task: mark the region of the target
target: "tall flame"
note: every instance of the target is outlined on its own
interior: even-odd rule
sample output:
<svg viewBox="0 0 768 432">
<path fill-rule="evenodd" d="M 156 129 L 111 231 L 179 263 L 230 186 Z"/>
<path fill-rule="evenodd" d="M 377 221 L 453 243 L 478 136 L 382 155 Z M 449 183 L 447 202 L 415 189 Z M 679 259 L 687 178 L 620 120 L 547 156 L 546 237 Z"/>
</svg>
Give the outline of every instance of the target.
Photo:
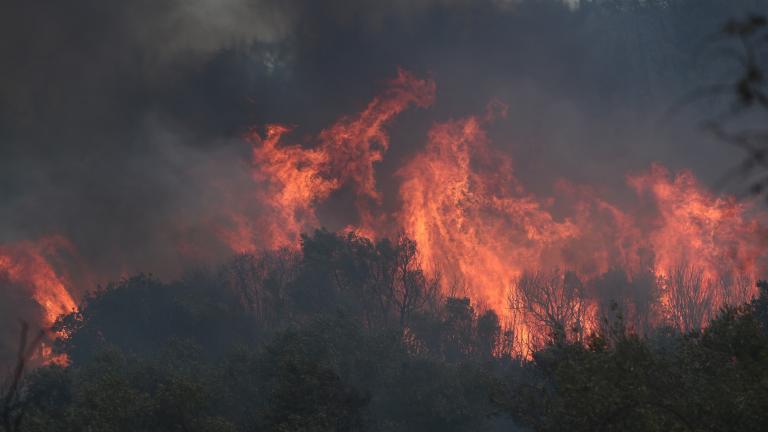
<svg viewBox="0 0 768 432">
<path fill-rule="evenodd" d="M 578 234 L 578 228 L 568 220 L 559 222 L 538 202 L 524 190 L 512 173 L 510 158 L 489 150 L 487 137 L 482 128 L 483 119 L 475 117 L 435 125 L 431 130 L 425 151 L 418 155 L 398 172 L 403 180 L 400 191 L 402 202 L 399 220 L 404 232 L 416 241 L 429 269 L 443 273 L 444 284 L 452 288 L 469 283 L 472 295 L 487 302 L 498 311 L 506 309 L 507 295 L 514 279 L 526 269 L 539 268 L 552 251 L 551 247 Z"/>
<path fill-rule="evenodd" d="M 494 148 L 484 127 L 506 114 L 507 106 L 493 101 L 485 114 L 436 123 L 428 131 L 425 147 L 396 171 L 399 198 L 396 209 L 386 208 L 377 184 L 376 167 L 391 147 L 386 127 L 409 106 L 425 108 L 435 102 L 435 83 L 399 69 L 396 77 L 356 115 L 344 116 L 305 143 L 285 143 L 291 127 L 278 124 L 267 125 L 263 134 L 251 131 L 246 137 L 252 147 L 252 174 L 255 202 L 237 209 L 223 208 L 225 224 L 211 223 L 217 236 L 235 252 L 299 247 L 301 233 L 320 225 L 316 207 L 341 190 L 352 192 L 357 212 L 354 230 L 371 237 L 405 234 L 417 243 L 420 264 L 439 281 L 445 295 L 466 295 L 502 314 L 513 330 L 522 355 L 548 336 L 541 333 L 555 321 L 561 332 L 586 332 L 596 329 L 608 296 L 617 296 L 638 329 L 657 319 L 686 331 L 700 328 L 722 304 L 744 302 L 754 294 L 754 281 L 766 268 L 765 215 L 745 203 L 709 192 L 689 171 L 672 172 L 658 164 L 627 177 L 631 205 L 610 202 L 595 188 L 556 180 L 556 198 L 542 198 L 528 192 L 515 174 L 512 157 Z M 52 236 L 36 241 L 25 241 L 0 246 L 0 279 L 25 288 L 41 307 L 44 325 L 50 327 L 59 316 L 77 308 L 57 257 L 74 249 L 62 236 Z M 185 251 L 193 247 L 182 242 L 180 250 Z M 258 208 L 257 215 L 241 210 Z"/>
<path fill-rule="evenodd" d="M 254 180 L 262 186 L 258 198 L 267 207 L 267 214 L 261 218 L 258 225 L 268 236 L 263 243 L 272 248 L 298 245 L 300 233 L 306 228 L 318 224 L 314 206 L 345 184 L 351 184 L 356 194 L 361 228 L 371 228 L 375 221 L 371 206 L 381 203 L 374 175 L 374 164 L 381 161 L 389 146 L 389 139 L 384 126 L 411 104 L 421 107 L 429 106 L 434 99 L 435 83 L 430 80 L 420 80 L 404 70 L 399 70 L 396 78 L 390 82 L 383 94 L 374 98 L 360 114 L 353 116 L 343 117 L 330 127 L 320 132 L 313 148 L 305 148 L 299 145 L 282 145 L 281 138 L 291 129 L 283 125 L 268 125 L 264 138 L 254 131 L 248 137 L 253 146 Z M 240 231 L 249 231 L 240 224 Z"/>
<path fill-rule="evenodd" d="M 20 285 L 28 289 L 32 298 L 40 305 L 44 313 L 45 325 L 50 327 L 60 315 L 69 313 L 76 310 L 76 303 L 67 288 L 66 277 L 57 272 L 49 260 L 51 256 L 61 250 L 71 250 L 71 246 L 67 240 L 59 236 L 53 236 L 34 241 L 24 241 L 7 245 L 0 245 L 0 279 L 4 278 L 14 284 Z"/>
<path fill-rule="evenodd" d="M 400 207 L 394 211 L 383 211 L 375 175 L 375 164 L 382 160 L 390 144 L 384 126 L 410 105 L 426 107 L 434 102 L 435 84 L 400 70 L 395 80 L 358 115 L 343 117 L 318 135 L 312 146 L 284 145 L 281 138 L 291 129 L 281 125 L 269 125 L 263 137 L 252 132 L 254 179 L 261 187 L 257 198 L 267 210 L 253 226 L 244 218 L 237 224 L 250 236 L 261 228 L 267 238 L 263 243 L 270 247 L 297 247 L 300 232 L 318 225 L 315 207 L 347 184 L 356 196 L 359 223 L 354 229 L 371 236 L 393 234 L 392 227 L 384 221 L 395 221 L 397 229 L 416 241 L 425 269 L 440 277 L 445 294 L 466 294 L 507 315 L 520 298 L 520 284 L 546 283 L 553 296 L 566 292 L 584 297 L 576 301 L 581 315 L 593 315 L 593 322 L 581 322 L 582 327 L 593 325 L 597 306 L 588 289 L 576 288 L 573 277 L 588 284 L 618 267 L 627 274 L 624 284 L 651 279 L 663 289 L 661 304 L 669 309 L 679 302 L 695 313 L 693 318 L 666 312 L 666 319 L 688 323 L 680 327 L 699 325 L 701 309 L 715 310 L 722 303 L 747 300 L 758 272 L 766 270 L 763 262 L 768 245 L 760 240 L 763 230 L 761 215 L 748 205 L 707 191 L 688 170 L 673 174 L 657 163 L 646 172 L 628 176 L 626 182 L 639 199 L 628 209 L 602 198 L 596 190 L 559 180 L 555 187 L 564 197 L 560 204 L 571 210 L 564 216 L 555 217 L 552 199 L 540 199 L 527 192 L 514 174 L 511 157 L 494 150 L 483 127 L 507 111 L 504 105 L 493 102 L 484 116 L 473 116 L 436 124 L 429 131 L 425 148 L 398 170 Z M 242 250 L 243 237 L 234 233 L 227 241 Z M 530 330 L 524 322 L 518 324 L 523 334 Z"/>
<path fill-rule="evenodd" d="M 684 263 L 703 269 L 706 277 L 714 279 L 726 272 L 737 271 L 755 275 L 757 259 L 765 252 L 765 245 L 762 239 L 763 230 L 757 220 L 748 218 L 749 205 L 735 201 L 734 197 L 719 197 L 706 190 L 696 179 L 690 171 L 682 171 L 673 176 L 666 168 L 655 163 L 647 173 L 628 177 L 628 182 L 639 195 L 649 195 L 659 213 L 648 235 L 648 239 L 655 256 L 655 271 L 662 275 L 675 266 Z"/>
</svg>

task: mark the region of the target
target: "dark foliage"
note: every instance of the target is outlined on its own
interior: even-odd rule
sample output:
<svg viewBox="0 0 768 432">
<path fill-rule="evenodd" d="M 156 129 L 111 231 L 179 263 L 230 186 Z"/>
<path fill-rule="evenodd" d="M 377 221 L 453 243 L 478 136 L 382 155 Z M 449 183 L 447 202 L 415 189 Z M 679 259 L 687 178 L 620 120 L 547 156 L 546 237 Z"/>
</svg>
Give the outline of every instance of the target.
<svg viewBox="0 0 768 432">
<path fill-rule="evenodd" d="M 726 308 L 703 331 L 683 334 L 656 329 L 638 336 L 633 323 L 626 323 L 617 303 L 600 332 L 579 340 L 556 338 L 526 359 L 511 355 L 499 316 L 493 310 L 479 311 L 465 298 L 440 298 L 433 294 L 416 261 L 403 268 L 402 262 L 411 262 L 408 240 L 374 242 L 351 235 L 343 236 L 321 231 L 304 238 L 303 254 L 290 257 L 292 271 L 274 264 L 253 266 L 249 286 L 233 286 L 231 270 L 249 260 L 263 265 L 263 257 L 240 256 L 221 271 L 199 272 L 170 284 L 142 274 L 95 292 L 76 314 L 61 318 L 57 329 L 69 336 L 55 348 L 72 359 L 70 367 L 49 366 L 38 368 L 13 391 L 19 427 L 7 430 L 42 431 L 259 431 L 470 431 L 485 430 L 590 431 L 759 430 L 768 418 L 768 284 L 760 282 L 760 296 L 747 305 Z M 255 299 L 282 309 L 265 323 L 264 309 L 254 308 Z M 402 283 L 408 283 L 414 300 L 403 319 Z"/>
</svg>

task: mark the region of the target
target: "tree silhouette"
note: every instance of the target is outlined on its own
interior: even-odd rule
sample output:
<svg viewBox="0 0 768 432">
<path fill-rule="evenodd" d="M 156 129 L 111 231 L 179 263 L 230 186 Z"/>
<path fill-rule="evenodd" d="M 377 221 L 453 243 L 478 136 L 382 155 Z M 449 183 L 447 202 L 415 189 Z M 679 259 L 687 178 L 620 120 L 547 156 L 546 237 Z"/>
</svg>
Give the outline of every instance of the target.
<svg viewBox="0 0 768 432">
<path fill-rule="evenodd" d="M 517 279 L 514 292 L 510 294 L 509 303 L 512 310 L 523 315 L 530 329 L 532 348 L 541 347 L 549 339 L 556 344 L 560 344 L 570 340 L 581 340 L 584 335 L 584 327 L 587 310 L 587 306 L 582 283 L 573 272 L 561 272 L 558 268 L 548 272 L 526 272 Z"/>
<path fill-rule="evenodd" d="M 682 332 L 699 331 L 705 324 L 713 307 L 714 297 L 714 291 L 711 281 L 705 277 L 704 269 L 685 264 L 680 264 L 669 270 L 665 280 L 665 288 L 667 296 L 669 310 L 673 324 Z"/>
<path fill-rule="evenodd" d="M 39 348 L 41 342 L 45 335 L 43 330 L 39 331 L 32 339 L 28 339 L 29 335 L 29 327 L 26 322 L 22 322 L 17 353 L 16 363 L 11 373 L 7 378 L 0 393 L 0 398 L 2 405 L 0 408 L 0 422 L 4 432 L 15 432 L 21 430 L 22 423 L 26 414 L 27 404 L 24 393 L 22 389 L 24 375 L 29 361 L 35 350 Z"/>
</svg>

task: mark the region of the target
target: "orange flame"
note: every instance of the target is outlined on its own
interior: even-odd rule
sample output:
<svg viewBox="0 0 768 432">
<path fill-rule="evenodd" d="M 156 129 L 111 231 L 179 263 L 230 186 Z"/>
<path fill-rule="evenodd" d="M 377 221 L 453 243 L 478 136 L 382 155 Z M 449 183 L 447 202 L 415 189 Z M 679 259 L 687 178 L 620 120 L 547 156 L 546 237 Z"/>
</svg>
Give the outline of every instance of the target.
<svg viewBox="0 0 768 432">
<path fill-rule="evenodd" d="M 514 174 L 512 158 L 493 148 L 483 127 L 506 114 L 506 107 L 494 101 L 486 114 L 435 124 L 429 131 L 425 147 L 396 172 L 399 180 L 399 208 L 385 212 L 376 178 L 376 164 L 382 161 L 390 145 L 387 126 L 410 105 L 425 108 L 434 103 L 435 83 L 399 69 L 397 77 L 357 115 L 343 116 L 305 145 L 283 142 L 291 127 L 277 124 L 268 125 L 263 136 L 253 131 L 246 136 L 252 147 L 252 176 L 256 189 L 255 197 L 260 213 L 254 216 L 224 208 L 227 227 L 212 223 L 219 238 L 235 252 L 299 247 L 301 232 L 321 225 L 315 208 L 343 188 L 354 193 L 358 222 L 351 229 L 368 238 L 403 233 L 415 241 L 425 270 L 438 277 L 445 295 L 467 295 L 501 313 L 514 330 L 519 344 L 543 340 L 541 320 L 556 319 L 583 332 L 596 330 L 601 306 L 596 287 L 600 277 L 619 267 L 627 274 L 618 282 L 659 284 L 662 313 L 654 314 L 686 331 L 700 327 L 721 304 L 747 301 L 754 292 L 754 281 L 765 268 L 764 216 L 743 202 L 710 193 L 688 170 L 673 174 L 657 163 L 646 172 L 626 177 L 631 190 L 640 198 L 627 208 L 603 198 L 595 189 L 558 180 L 556 189 L 565 199 L 542 199 L 528 192 Z M 24 287 L 42 308 L 44 325 L 51 326 L 59 316 L 76 310 L 76 303 L 67 288 L 67 278 L 57 270 L 56 254 L 73 249 L 63 237 L 52 237 L 0 246 L 0 278 Z M 647 309 L 635 308 L 635 315 L 651 316 Z M 192 245 L 180 244 L 181 251 L 192 250 Z M 517 352 L 529 354 L 531 347 L 521 347 Z M 565 217 L 555 209 L 565 208 Z"/>
<path fill-rule="evenodd" d="M 67 278 L 58 272 L 50 260 L 61 251 L 73 251 L 72 245 L 64 238 L 60 236 L 51 236 L 35 241 L 24 241 L 7 245 L 0 245 L 0 280 L 4 279 L 13 284 L 19 285 L 30 291 L 30 296 L 41 308 L 43 313 L 42 324 L 45 328 L 51 328 L 59 316 L 70 313 L 76 310 L 76 303 L 67 288 Z M 45 340 L 40 347 L 38 359 L 44 364 L 56 364 L 62 366 L 68 365 L 69 361 L 66 355 L 55 355 Z"/>
<path fill-rule="evenodd" d="M 475 298 L 484 300 L 497 310 L 505 310 L 509 291 L 515 279 L 526 269 L 535 269 L 541 266 L 552 251 L 551 247 L 578 234 L 578 228 L 568 220 L 559 223 L 532 197 L 527 194 L 513 175 L 509 158 L 489 151 L 487 137 L 482 128 L 482 120 L 474 117 L 435 125 L 430 132 L 426 150 L 398 172 L 403 179 L 400 191 L 402 203 L 399 219 L 404 232 L 417 242 L 420 252 L 432 271 L 453 272 L 443 274 L 444 283 L 455 289 L 466 283 L 472 283 L 468 287 Z"/>
<path fill-rule="evenodd" d="M 628 186 L 640 197 L 628 210 L 603 198 L 591 188 L 558 181 L 555 188 L 567 197 L 562 201 L 570 211 L 566 217 L 555 216 L 553 199 L 540 199 L 527 192 L 513 172 L 511 158 L 492 148 L 483 127 L 506 113 L 506 106 L 493 102 L 484 116 L 471 116 L 434 125 L 429 132 L 426 147 L 398 170 L 400 207 L 392 213 L 383 211 L 375 176 L 375 164 L 382 160 L 390 144 L 384 126 L 409 105 L 428 107 L 434 100 L 435 84 L 401 70 L 382 95 L 374 98 L 360 114 L 342 118 L 319 134 L 313 146 L 283 145 L 281 141 L 290 128 L 279 125 L 267 126 L 264 138 L 252 132 L 254 179 L 262 188 L 257 198 L 268 210 L 253 223 L 247 218 L 237 218 L 238 229 L 224 237 L 236 251 L 248 248 L 254 232 L 265 232 L 265 247 L 298 247 L 300 232 L 320 225 L 314 208 L 347 184 L 355 194 L 359 223 L 349 228 L 370 237 L 393 234 L 390 223 L 415 241 L 426 269 L 440 278 L 445 295 L 468 295 L 506 315 L 523 339 L 534 340 L 532 326 L 513 312 L 520 301 L 520 283 L 547 283 L 553 296 L 563 292 L 582 297 L 557 302 L 578 306 L 580 329 L 596 330 L 599 305 L 587 286 L 611 269 L 620 268 L 627 274 L 626 283 L 660 283 L 662 306 L 670 309 L 678 302 L 697 314 L 693 319 L 671 313 L 661 314 L 671 321 L 698 324 L 702 308 L 712 311 L 725 302 L 748 300 L 757 273 L 766 269 L 762 263 L 768 246 L 759 240 L 764 230 L 754 209 L 729 197 L 721 197 L 707 191 L 687 170 L 674 175 L 657 163 L 648 172 L 627 177 Z M 570 274 L 578 275 L 579 285 L 571 285 Z M 681 296 L 680 289 L 691 289 L 689 297 Z M 744 294 L 737 297 L 727 293 L 734 291 Z"/>
<path fill-rule="evenodd" d="M 277 124 L 268 125 L 263 136 L 253 131 L 246 137 L 252 145 L 252 175 L 259 212 L 256 216 L 225 208 L 227 228 L 212 222 L 219 238 L 235 252 L 249 252 L 261 249 L 298 248 L 302 232 L 320 225 L 316 207 L 342 189 L 354 193 L 358 221 L 348 228 L 368 237 L 405 234 L 416 242 L 424 270 L 439 278 L 444 295 L 466 295 L 502 314 L 515 334 L 519 353 L 525 355 L 548 336 L 541 333 L 556 320 L 563 333 L 597 331 L 606 299 L 598 297 L 615 283 L 660 290 L 659 311 L 646 304 L 625 304 L 627 313 L 644 326 L 652 317 L 688 330 L 700 328 L 720 305 L 747 301 L 754 292 L 754 280 L 765 268 L 764 216 L 743 202 L 711 193 L 688 170 L 673 174 L 657 163 L 646 172 L 627 176 L 627 184 L 638 198 L 629 206 L 612 203 L 595 189 L 559 180 L 555 183 L 558 199 L 537 197 L 527 191 L 513 170 L 512 158 L 493 147 L 484 127 L 507 114 L 505 105 L 493 101 L 485 114 L 438 123 L 429 130 L 425 147 L 397 171 L 399 202 L 396 210 L 385 210 L 376 177 L 376 164 L 382 161 L 391 144 L 386 127 L 409 106 L 429 107 L 435 99 L 435 83 L 399 69 L 397 77 L 357 115 L 344 116 L 303 145 L 283 142 L 292 128 Z M 30 295 L 42 308 L 45 326 L 51 326 L 59 315 L 75 311 L 76 304 L 67 288 L 67 278 L 57 271 L 56 254 L 73 249 L 60 235 L 39 240 L 0 246 L 0 277 L 29 289 Z"/>
<path fill-rule="evenodd" d="M 308 227 L 318 225 L 314 206 L 345 184 L 351 184 L 356 194 L 361 228 L 369 228 L 375 224 L 371 206 L 381 203 L 374 175 L 374 164 L 381 161 L 389 146 L 389 139 L 384 127 L 398 114 L 412 104 L 422 107 L 429 106 L 433 101 L 435 85 L 431 80 L 420 80 L 404 70 L 399 70 L 397 78 L 391 81 L 383 94 L 374 98 L 360 114 L 342 118 L 329 128 L 320 132 L 315 147 L 308 149 L 298 145 L 281 145 L 281 139 L 291 128 L 281 125 L 268 125 L 264 138 L 253 131 L 248 137 L 253 145 L 254 180 L 263 187 L 257 198 L 266 206 L 268 214 L 258 220 L 259 231 L 267 233 L 266 246 L 273 248 L 298 245 L 300 233 Z M 225 240 L 236 250 L 243 250 L 240 234 L 255 231 L 246 224 L 239 224 L 239 233 L 225 236 Z"/>
<path fill-rule="evenodd" d="M 655 163 L 647 173 L 628 177 L 628 183 L 642 196 L 649 196 L 658 212 L 646 237 L 654 256 L 653 270 L 662 282 L 663 291 L 661 301 L 668 319 L 683 330 L 689 331 L 703 326 L 723 304 L 738 304 L 747 301 L 756 294 L 755 283 L 759 272 L 766 270 L 760 263 L 765 257 L 766 245 L 763 239 L 765 232 L 759 221 L 762 217 L 746 204 L 728 196 L 716 196 L 704 188 L 689 171 L 685 170 L 673 175 L 661 165 Z"/>
<path fill-rule="evenodd" d="M 70 313 L 76 309 L 76 303 L 66 287 L 66 278 L 58 273 L 50 262 L 48 257 L 63 249 L 71 249 L 71 246 L 67 240 L 59 236 L 45 237 L 37 242 L 24 241 L 8 245 L 0 245 L 0 275 L 12 283 L 22 285 L 30 290 L 32 298 L 40 305 L 44 312 L 45 324 L 50 327 L 60 315 Z"/>
<path fill-rule="evenodd" d="M 651 247 L 655 255 L 655 272 L 661 276 L 675 266 L 683 263 L 703 269 L 707 277 L 714 279 L 727 272 L 737 271 L 755 275 L 757 259 L 765 252 L 765 247 L 760 240 L 762 229 L 758 221 L 748 219 L 749 205 L 735 201 L 735 197 L 719 197 L 706 190 L 695 178 L 690 171 L 682 171 L 674 176 L 663 166 L 654 163 L 648 173 L 628 177 L 628 183 L 641 195 L 650 195 L 659 213 L 648 237 Z"/>
</svg>

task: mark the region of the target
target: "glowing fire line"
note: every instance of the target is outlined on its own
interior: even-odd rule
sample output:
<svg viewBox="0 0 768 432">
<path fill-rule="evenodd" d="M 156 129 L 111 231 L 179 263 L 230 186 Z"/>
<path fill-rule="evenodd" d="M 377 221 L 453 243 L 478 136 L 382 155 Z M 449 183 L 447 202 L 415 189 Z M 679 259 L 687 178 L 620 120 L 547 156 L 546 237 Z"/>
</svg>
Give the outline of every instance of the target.
<svg viewBox="0 0 768 432">
<path fill-rule="evenodd" d="M 512 159 L 492 149 L 484 128 L 486 123 L 504 115 L 506 108 L 495 102 L 487 114 L 435 124 L 429 132 L 426 147 L 398 170 L 400 209 L 386 216 L 380 206 L 374 168 L 390 145 L 383 126 L 410 104 L 424 107 L 433 103 L 435 87 L 432 81 L 420 80 L 401 70 L 396 79 L 358 115 L 345 117 L 320 133 L 314 147 L 281 144 L 287 126 L 269 125 L 265 137 L 250 135 L 253 144 L 254 179 L 265 189 L 256 197 L 271 213 L 262 224 L 270 247 L 297 246 L 299 233 L 318 225 L 315 207 L 345 184 L 351 184 L 357 196 L 359 223 L 355 230 L 375 237 L 393 234 L 384 219 L 395 220 L 398 230 L 415 240 L 428 271 L 441 274 L 444 293 L 452 293 L 460 284 L 475 298 L 502 312 L 508 310 L 521 274 L 558 268 L 576 273 L 585 283 L 615 268 L 623 268 L 631 281 L 650 271 L 661 284 L 661 305 L 669 305 L 675 286 L 671 270 L 686 268 L 701 273 L 703 289 L 714 289 L 715 281 L 735 280 L 733 274 L 751 282 L 762 268 L 758 261 L 765 255 L 766 245 L 758 240 L 763 229 L 751 215 L 749 206 L 728 197 L 719 197 L 707 191 L 688 170 L 674 174 L 655 163 L 648 172 L 628 176 L 627 183 L 645 206 L 628 212 L 598 196 L 594 191 L 562 182 L 557 186 L 570 195 L 572 213 L 566 218 L 556 218 L 549 208 L 550 200 L 541 200 L 527 192 L 514 175 Z M 714 309 L 724 302 L 720 298 L 708 306 Z M 584 306 L 595 314 L 595 302 Z"/>
</svg>

